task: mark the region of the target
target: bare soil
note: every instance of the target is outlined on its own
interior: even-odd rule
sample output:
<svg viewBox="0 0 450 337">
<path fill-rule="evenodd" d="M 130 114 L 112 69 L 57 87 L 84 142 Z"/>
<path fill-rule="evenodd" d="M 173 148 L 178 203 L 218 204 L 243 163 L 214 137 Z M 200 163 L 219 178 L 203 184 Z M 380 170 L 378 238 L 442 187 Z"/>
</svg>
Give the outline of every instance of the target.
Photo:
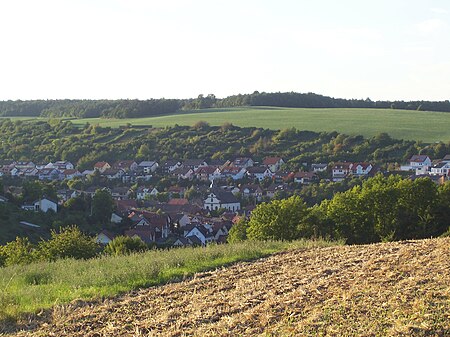
<svg viewBox="0 0 450 337">
<path fill-rule="evenodd" d="M 356 246 L 346 246 L 300 250 L 277 254 L 257 261 L 238 264 L 211 272 L 201 273 L 186 281 L 145 289 L 114 298 L 90 303 L 78 301 L 34 316 L 20 324 L 21 331 L 16 330 L 12 335 L 25 336 L 228 336 L 450 336 L 450 238 Z"/>
</svg>

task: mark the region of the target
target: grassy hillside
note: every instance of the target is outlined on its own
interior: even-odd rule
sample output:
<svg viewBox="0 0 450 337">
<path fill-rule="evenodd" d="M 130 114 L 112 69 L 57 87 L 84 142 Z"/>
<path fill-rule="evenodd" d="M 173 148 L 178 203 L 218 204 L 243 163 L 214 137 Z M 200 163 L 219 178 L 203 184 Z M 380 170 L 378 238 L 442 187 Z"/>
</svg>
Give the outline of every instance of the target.
<svg viewBox="0 0 450 337">
<path fill-rule="evenodd" d="M 23 327 L 30 329 L 16 334 L 22 336 L 97 336 L 102 335 L 127 336 L 131 335 L 140 336 L 154 335 L 175 336 L 185 335 L 194 336 L 379 336 L 450 336 L 450 259 L 450 238 L 357 246 L 343 246 L 303 249 L 282 253 L 254 262 L 241 263 L 231 267 L 199 274 L 190 280 L 139 291 L 112 299 L 88 303 L 78 301 L 42 314 Z"/>
<path fill-rule="evenodd" d="M 421 140 L 425 142 L 450 141 L 450 131 L 447 127 L 450 123 L 450 113 L 383 109 L 305 109 L 301 108 L 243 107 L 244 108 L 209 109 L 172 115 L 149 118 L 121 119 L 77 119 L 72 122 L 78 125 L 83 125 L 87 122 L 107 126 L 116 127 L 130 123 L 134 125 L 151 125 L 155 127 L 160 127 L 168 125 L 191 125 L 200 120 L 206 121 L 212 125 L 221 125 L 227 121 L 242 127 L 262 127 L 272 129 L 282 129 L 294 127 L 300 130 L 321 131 L 333 131 L 353 135 L 373 136 L 381 132 L 388 132 L 393 138 L 411 140 Z"/>
<path fill-rule="evenodd" d="M 336 245 L 336 242 L 298 240 L 290 243 L 286 242 L 248 242 L 240 244 L 212 245 L 207 247 L 174 249 L 167 251 L 158 250 L 127 256 L 108 256 L 84 261 L 80 260 L 60 260 L 56 262 L 42 262 L 24 266 L 16 265 L 0 269 L 0 335 L 3 330 L 7 330 L 9 325 L 22 314 L 34 312 L 51 307 L 56 304 L 62 304 L 81 299 L 88 300 L 97 299 L 104 296 L 113 296 L 119 293 L 139 288 L 152 286 L 184 278 L 198 272 L 223 266 L 234 262 L 255 259 L 280 251 L 292 249 Z"/>
</svg>

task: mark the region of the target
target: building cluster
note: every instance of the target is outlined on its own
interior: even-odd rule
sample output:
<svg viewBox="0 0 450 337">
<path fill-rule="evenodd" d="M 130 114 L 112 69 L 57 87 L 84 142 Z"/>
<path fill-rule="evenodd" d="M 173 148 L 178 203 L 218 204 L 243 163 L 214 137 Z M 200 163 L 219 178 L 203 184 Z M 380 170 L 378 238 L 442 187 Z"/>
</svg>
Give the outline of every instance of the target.
<svg viewBox="0 0 450 337">
<path fill-rule="evenodd" d="M 260 163 L 256 163 L 252 158 L 242 157 L 224 161 L 196 159 L 178 160 L 168 160 L 163 162 L 124 160 L 111 163 L 105 161 L 96 163 L 90 170 L 79 171 L 69 161 L 59 161 L 42 165 L 26 162 L 14 162 L 0 163 L 0 175 L 22 178 L 45 180 L 83 179 L 91 175 L 97 175 L 112 183 L 107 186 L 89 186 L 81 190 L 58 190 L 58 200 L 43 198 L 21 206 L 25 210 L 46 212 L 51 211 L 58 212 L 58 205 L 83 194 L 93 197 L 98 190 L 105 190 L 110 193 L 115 203 L 115 211 L 111 216 L 111 223 L 122 223 L 125 219 L 129 225 L 121 234 L 141 238 L 144 242 L 169 243 L 176 246 L 183 245 L 204 245 L 211 242 L 224 242 L 230 228 L 237 219 L 248 215 L 257 203 L 274 198 L 279 193 L 286 195 L 292 194 L 295 188 L 317 182 L 322 178 L 328 181 L 339 181 L 352 177 L 370 177 L 381 171 L 374 164 L 366 162 L 337 162 L 332 164 L 320 163 L 307 166 L 308 170 L 293 172 L 285 169 L 285 161 L 279 157 L 267 157 Z M 442 159 L 434 162 L 426 155 L 414 155 L 406 165 L 400 166 L 402 171 L 414 171 L 414 177 L 428 175 L 437 182 L 442 182 L 448 179 L 450 168 L 450 154 Z M 155 175 L 160 178 L 170 177 L 169 181 L 178 182 L 160 189 L 148 183 Z M 107 243 L 115 236 L 104 230 L 98 237 L 98 242 Z M 187 188 L 182 186 L 190 186 L 196 191 L 196 197 L 187 199 Z M 167 196 L 167 200 L 163 202 L 157 198 L 163 191 Z M 11 187 L 10 194 L 20 193 L 20 187 Z M 7 202 L 6 197 L 0 196 L 0 202 Z M 132 190 L 131 185 L 136 183 L 138 187 Z"/>
</svg>

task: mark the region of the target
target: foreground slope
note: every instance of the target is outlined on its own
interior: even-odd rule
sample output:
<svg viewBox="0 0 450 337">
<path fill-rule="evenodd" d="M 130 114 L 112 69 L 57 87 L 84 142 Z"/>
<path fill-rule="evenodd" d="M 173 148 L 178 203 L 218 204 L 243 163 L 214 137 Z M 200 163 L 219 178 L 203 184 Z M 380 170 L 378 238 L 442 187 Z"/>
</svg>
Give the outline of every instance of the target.
<svg viewBox="0 0 450 337">
<path fill-rule="evenodd" d="M 16 333 L 21 336 L 138 336 L 156 335 L 173 336 L 193 335 L 198 336 L 237 335 L 252 336 L 261 334 L 268 335 L 399 336 L 450 336 L 450 238 L 395 243 L 308 249 L 278 254 L 255 262 L 241 263 L 234 266 L 196 275 L 193 279 L 182 282 L 144 290 L 116 298 L 94 303 L 77 302 L 68 306 L 56 308 L 28 325 L 28 332 Z"/>
</svg>

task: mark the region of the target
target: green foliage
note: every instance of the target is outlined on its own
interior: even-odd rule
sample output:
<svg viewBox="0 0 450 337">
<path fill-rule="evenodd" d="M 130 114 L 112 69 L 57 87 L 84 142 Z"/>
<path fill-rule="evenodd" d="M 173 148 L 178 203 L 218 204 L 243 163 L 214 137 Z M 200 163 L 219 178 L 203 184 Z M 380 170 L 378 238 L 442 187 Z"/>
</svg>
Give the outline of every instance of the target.
<svg viewBox="0 0 450 337">
<path fill-rule="evenodd" d="M 34 246 L 29 242 L 28 238 L 16 237 L 15 241 L 11 241 L 4 246 L 0 246 L 0 266 L 6 266 L 18 264 L 20 265 L 24 264 L 28 264 L 36 260 L 37 257 Z"/>
<path fill-rule="evenodd" d="M 247 235 L 248 223 L 247 219 L 243 217 L 236 223 L 232 226 L 228 234 L 227 241 L 229 243 L 234 243 L 243 241 L 247 240 Z"/>
<path fill-rule="evenodd" d="M 360 186 L 356 186 L 349 190 L 335 195 L 330 201 L 325 204 L 327 218 L 334 223 L 336 236 L 347 239 L 347 243 L 363 243 L 410 239 L 417 239 L 441 235 L 447 228 L 449 224 L 448 215 L 450 214 L 449 189 L 448 184 L 439 187 L 428 178 L 421 178 L 413 180 L 403 179 L 399 176 L 391 176 L 387 178 L 379 175 L 366 181 Z"/>
<path fill-rule="evenodd" d="M 113 211 L 113 200 L 111 195 L 108 191 L 104 190 L 97 190 L 94 195 L 92 199 L 92 217 L 94 221 L 103 225 L 108 225 L 110 222 L 111 215 Z"/>
<path fill-rule="evenodd" d="M 60 229 L 59 233 L 53 230 L 51 233 L 51 239 L 47 241 L 41 241 L 39 244 L 39 252 L 42 258 L 46 260 L 53 261 L 59 259 L 69 258 L 82 259 L 88 259 L 96 256 L 100 246 L 95 242 L 94 238 L 88 236 L 82 233 L 77 226 L 74 225 Z"/>
<path fill-rule="evenodd" d="M 104 250 L 105 253 L 111 255 L 124 255 L 137 252 L 142 252 L 148 249 L 147 245 L 139 238 L 133 238 L 125 236 L 119 236 L 110 241 L 106 246 Z"/>
<path fill-rule="evenodd" d="M 289 198 L 281 200 L 275 200 L 269 203 L 265 203 L 258 205 L 252 213 L 248 226 L 247 234 L 249 239 L 254 240 L 291 240 L 298 239 L 300 235 L 304 220 L 308 213 L 306 205 L 302 199 L 298 196 L 293 196 Z"/>
</svg>

